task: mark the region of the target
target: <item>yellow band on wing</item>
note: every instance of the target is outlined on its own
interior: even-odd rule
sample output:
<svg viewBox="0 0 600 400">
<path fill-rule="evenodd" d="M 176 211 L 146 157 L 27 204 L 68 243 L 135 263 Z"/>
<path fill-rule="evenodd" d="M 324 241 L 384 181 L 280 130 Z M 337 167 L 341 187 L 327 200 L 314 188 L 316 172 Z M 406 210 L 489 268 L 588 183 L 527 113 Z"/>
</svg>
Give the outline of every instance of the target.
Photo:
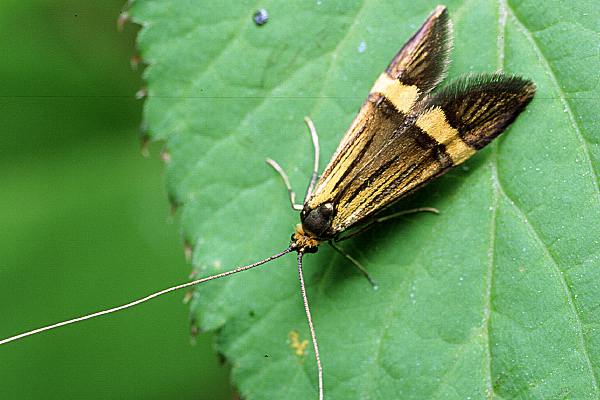
<svg viewBox="0 0 600 400">
<path fill-rule="evenodd" d="M 418 96 L 418 87 L 413 85 L 410 86 L 402 84 L 398 79 L 393 79 L 385 73 L 382 73 L 377 80 L 369 93 L 380 93 L 393 104 L 396 109 L 404 113 L 408 113 L 413 106 Z"/>
<path fill-rule="evenodd" d="M 451 158 L 454 164 L 460 164 L 474 154 L 476 150 L 463 141 L 459 135 L 458 131 L 449 124 L 442 109 L 436 107 L 419 116 L 415 124 L 439 143 L 445 145 L 446 151 Z"/>
</svg>

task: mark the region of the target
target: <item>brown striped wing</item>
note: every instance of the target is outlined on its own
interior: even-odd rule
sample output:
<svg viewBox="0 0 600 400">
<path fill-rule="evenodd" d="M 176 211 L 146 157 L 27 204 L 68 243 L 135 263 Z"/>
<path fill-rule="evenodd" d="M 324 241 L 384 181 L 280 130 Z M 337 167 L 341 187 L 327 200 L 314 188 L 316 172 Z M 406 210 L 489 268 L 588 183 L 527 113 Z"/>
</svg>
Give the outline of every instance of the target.
<svg viewBox="0 0 600 400">
<path fill-rule="evenodd" d="M 451 46 L 451 27 L 446 8 L 438 5 L 422 26 L 394 57 L 387 68 L 376 81 L 367 99 L 342 140 L 307 202 L 311 210 L 326 202 L 335 202 L 337 206 L 337 216 L 332 227 L 336 232 L 354 223 L 364 208 L 356 209 L 355 196 L 371 195 L 384 196 L 391 190 L 392 186 L 382 189 L 380 193 L 371 193 L 371 189 L 364 191 L 367 186 L 372 186 L 375 174 L 379 176 L 384 169 L 388 175 L 394 172 L 402 175 L 397 162 L 400 157 L 397 150 L 404 147 L 404 158 L 409 152 L 420 159 L 426 157 L 422 151 L 416 152 L 411 150 L 418 142 L 420 147 L 432 147 L 432 142 L 423 142 L 421 137 L 411 140 L 410 130 L 405 129 L 415 122 L 407 119 L 415 105 L 425 97 L 443 78 L 447 69 L 449 53 Z M 417 170 L 410 172 L 406 171 L 405 177 L 409 178 Z M 392 176 L 385 175 L 392 181 Z M 402 135 L 398 134 L 407 131 Z"/>
<path fill-rule="evenodd" d="M 437 6 L 420 28 L 396 54 L 384 72 L 379 77 L 369 93 L 385 93 L 388 98 L 393 100 L 397 108 L 405 113 L 411 109 L 417 100 L 421 98 L 434 88 L 445 76 L 449 62 L 449 55 L 452 45 L 452 27 L 447 10 L 444 6 Z M 349 147 L 348 142 L 354 140 L 355 136 L 362 126 L 361 122 L 369 113 L 371 109 L 367 100 L 343 138 L 322 176 L 325 177 L 330 174 L 335 165 L 334 161 L 339 161 L 341 152 L 347 152 Z"/>
<path fill-rule="evenodd" d="M 340 232 L 356 224 L 447 171 L 451 167 L 463 162 L 505 130 L 534 96 L 535 87 L 532 82 L 518 77 L 494 74 L 469 76 L 458 80 L 446 88 L 416 104 L 408 114 L 399 111 L 384 94 L 372 93 L 352 127 L 355 138 L 339 158 L 340 167 L 330 165 L 332 173 L 322 177 L 308 203 L 311 208 L 330 201 L 335 207 L 335 215 L 332 222 L 331 232 Z"/>
<path fill-rule="evenodd" d="M 432 110 L 429 115 L 433 112 L 443 113 L 448 124 L 452 129 L 452 134 L 457 135 L 466 145 L 477 150 L 482 148 L 508 127 L 532 99 L 535 93 L 535 85 L 532 81 L 516 76 L 498 74 L 488 74 L 468 75 L 454 81 L 442 90 L 425 100 L 423 106 Z M 430 132 L 434 132 L 435 127 L 430 123 L 424 128 Z"/>
<path fill-rule="evenodd" d="M 453 165 L 451 157 L 437 141 L 422 131 L 416 124 L 416 116 L 398 111 L 390 100 L 380 93 L 372 93 L 352 127 L 353 140 L 348 142 L 348 146 L 333 160 L 328 174 L 322 176 L 308 202 L 311 209 L 325 203 L 332 203 L 335 208 L 335 215 L 331 227 L 331 232 L 340 232 L 368 217 Z"/>
</svg>

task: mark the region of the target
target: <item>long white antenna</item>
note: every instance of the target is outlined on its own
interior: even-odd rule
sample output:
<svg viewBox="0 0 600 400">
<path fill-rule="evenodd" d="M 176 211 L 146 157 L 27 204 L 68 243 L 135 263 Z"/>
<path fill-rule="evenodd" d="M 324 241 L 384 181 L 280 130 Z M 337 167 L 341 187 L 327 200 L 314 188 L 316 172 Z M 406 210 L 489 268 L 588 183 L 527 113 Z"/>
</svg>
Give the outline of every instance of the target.
<svg viewBox="0 0 600 400">
<path fill-rule="evenodd" d="M 227 276 L 253 268 L 269 262 L 282 256 L 290 252 L 297 247 L 293 242 L 287 249 L 258 262 L 218 274 L 170 287 L 159 291 L 129 303 L 118 306 L 64 321 L 29 331 L 4 339 L 0 340 L 0 345 L 4 344 L 46 331 L 52 330 L 63 326 L 68 325 L 126 309 L 140 304 L 168 293 L 209 281 Z"/>
<path fill-rule="evenodd" d="M 319 400 L 323 400 L 324 396 L 323 383 L 323 374 L 321 362 L 318 348 L 318 344 L 307 297 L 303 275 L 302 264 L 303 251 L 299 250 L 297 259 L 298 261 L 298 270 L 301 292 L 303 300 L 306 315 L 308 322 L 310 332 L 313 346 L 315 353 L 317 363 L 318 375 L 318 380 Z"/>
<path fill-rule="evenodd" d="M 313 165 L 313 169 L 310 182 L 305 197 L 306 202 L 311 196 L 318 177 L 319 163 L 319 157 L 320 149 L 318 136 L 313 122 L 307 115 L 304 120 L 308 127 L 310 132 L 313 145 L 314 152 Z"/>
</svg>

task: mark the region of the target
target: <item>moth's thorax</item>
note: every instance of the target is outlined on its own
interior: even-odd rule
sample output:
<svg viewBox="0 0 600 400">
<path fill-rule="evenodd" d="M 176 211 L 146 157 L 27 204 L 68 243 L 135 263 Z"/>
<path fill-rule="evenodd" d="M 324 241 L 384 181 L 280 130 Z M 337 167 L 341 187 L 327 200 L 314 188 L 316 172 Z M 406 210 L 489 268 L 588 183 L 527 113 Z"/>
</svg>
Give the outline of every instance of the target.
<svg viewBox="0 0 600 400">
<path fill-rule="evenodd" d="M 331 239 L 335 234 L 332 230 L 332 222 L 335 216 L 335 208 L 333 204 L 328 202 L 328 203 L 321 204 L 314 208 L 313 208 L 307 203 L 304 207 L 300 215 L 303 231 L 307 234 L 319 239 L 324 240 Z"/>
<path fill-rule="evenodd" d="M 304 231 L 302 224 L 297 224 L 295 227 L 295 231 L 292 237 L 292 243 L 296 245 L 296 250 L 308 253 L 313 253 L 317 251 L 318 245 L 322 242 L 313 235 L 309 233 Z"/>
</svg>

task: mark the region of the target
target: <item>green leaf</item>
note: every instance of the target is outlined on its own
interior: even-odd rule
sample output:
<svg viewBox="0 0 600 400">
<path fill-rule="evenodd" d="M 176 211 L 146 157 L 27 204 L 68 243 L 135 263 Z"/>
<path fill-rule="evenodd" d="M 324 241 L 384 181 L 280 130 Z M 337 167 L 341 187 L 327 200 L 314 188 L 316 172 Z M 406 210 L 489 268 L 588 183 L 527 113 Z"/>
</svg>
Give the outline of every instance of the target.
<svg viewBox="0 0 600 400">
<path fill-rule="evenodd" d="M 473 0 L 447 3 L 455 29 L 455 44 L 450 79 L 468 72 L 491 72 L 498 69 L 532 78 L 539 88 L 535 99 L 504 136 L 467 162 L 399 205 L 400 209 L 416 206 L 437 206 L 442 215 L 420 214 L 384 223 L 345 245 L 345 249 L 361 261 L 381 286 L 377 292 L 343 259 L 326 246 L 305 259 L 306 281 L 324 365 L 326 399 L 599 398 L 600 362 L 600 197 L 599 193 L 600 139 L 597 113 L 599 81 L 600 5 L 599 1 L 559 2 Z M 165 141 L 171 159 L 167 167 L 167 185 L 173 201 L 178 205 L 185 240 L 193 246 L 193 263 L 203 276 L 261 259 L 285 248 L 298 216 L 288 205 L 285 189 L 276 173 L 263 162 L 266 157 L 276 158 L 288 172 L 295 189 L 302 193 L 308 181 L 312 157 L 309 137 L 302 120 L 306 114 L 314 118 L 326 157 L 332 153 L 376 78 L 401 45 L 420 25 L 437 3 L 324 0 L 262 3 L 271 17 L 265 26 L 256 26 L 251 19 L 259 5 L 245 1 L 212 2 L 136 0 L 131 12 L 143 26 L 138 45 L 149 66 L 146 72 L 149 92 L 144 115 L 152 138 Z M 255 270 L 199 287 L 192 308 L 202 329 L 218 329 L 218 348 L 233 366 L 233 382 L 246 399 L 316 398 L 316 366 L 310 345 L 304 357 L 295 355 L 289 333 L 297 330 L 301 341 L 309 338 L 297 281 L 294 257 L 288 256 Z"/>
</svg>

